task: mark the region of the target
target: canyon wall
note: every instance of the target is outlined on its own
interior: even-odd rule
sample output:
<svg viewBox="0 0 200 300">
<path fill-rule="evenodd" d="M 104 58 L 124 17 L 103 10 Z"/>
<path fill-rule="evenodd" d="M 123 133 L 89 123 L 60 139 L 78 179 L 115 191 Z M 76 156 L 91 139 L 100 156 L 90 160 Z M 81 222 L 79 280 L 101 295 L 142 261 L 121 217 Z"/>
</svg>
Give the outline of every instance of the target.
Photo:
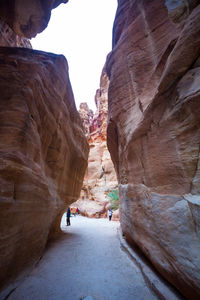
<svg viewBox="0 0 200 300">
<path fill-rule="evenodd" d="M 1 239 L 0 248 L 0 285 L 2 290 L 12 281 L 23 277 L 23 271 L 27 272 L 40 258 L 48 240 L 60 234 L 60 224 L 62 216 L 68 206 L 79 197 L 87 164 L 89 146 L 83 130 L 82 122 L 75 106 L 74 98 L 68 74 L 68 65 L 64 56 L 58 55 L 22 48 L 14 48 L 10 46 L 19 46 L 16 41 L 16 32 L 3 30 L 4 35 L 0 36 L 1 46 L 5 46 L 6 39 L 9 47 L 0 47 L 0 235 Z"/>
<path fill-rule="evenodd" d="M 107 148 L 106 139 L 107 120 L 108 110 L 108 91 L 109 81 L 105 69 L 103 69 L 100 81 L 100 88 L 96 91 L 95 100 L 97 109 L 95 114 L 89 109 L 87 103 L 81 103 L 79 111 L 84 126 L 90 149 L 88 161 L 88 167 L 85 176 L 80 198 L 74 205 L 78 207 L 81 214 L 90 217 L 106 217 L 109 203 L 108 193 L 117 188 L 118 184 L 117 183 L 116 175 L 113 164 L 111 160 L 110 154 Z M 117 211 L 115 214 L 117 219 L 118 216 Z"/>
<path fill-rule="evenodd" d="M 68 74 L 67 63 L 65 57 L 27 49 L 7 48 L 0 48 L 0 89 L 1 93 L 0 102 L 0 191 L 0 233 L 1 237 L 0 252 L 0 267 L 1 271 L 0 280 L 2 286 L 8 278 L 15 277 L 24 267 L 31 266 L 40 257 L 48 239 L 60 232 L 60 226 L 61 218 L 67 207 L 79 197 L 85 170 L 87 166 L 88 144 L 83 132 L 80 118 L 76 110 Z"/>
<path fill-rule="evenodd" d="M 32 48 L 30 41 L 27 38 L 21 37 L 14 32 L 9 26 L 9 25 L 4 22 L 3 19 L 0 18 L 0 46 L 9 47 L 17 47 L 28 48 Z"/>
<path fill-rule="evenodd" d="M 113 33 L 113 50 L 107 61 L 107 71 L 110 81 L 108 96 L 108 147 L 112 157 L 118 177 L 121 202 L 120 209 L 120 219 L 123 232 L 129 242 L 137 244 L 158 270 L 189 299 L 200 299 L 200 150 L 200 8 L 199 1 L 190 1 L 138 0 L 134 1 L 118 0 L 118 6 Z"/>
<path fill-rule="evenodd" d="M 68 2 L 68 0 L 10 0 L 0 0 L 0 16 L 5 22 L 7 24 L 12 28 L 15 33 L 22 37 L 30 38 L 35 37 L 38 33 L 43 31 L 47 27 L 51 14 L 51 10 L 59 5 L 59 4 Z"/>
</svg>

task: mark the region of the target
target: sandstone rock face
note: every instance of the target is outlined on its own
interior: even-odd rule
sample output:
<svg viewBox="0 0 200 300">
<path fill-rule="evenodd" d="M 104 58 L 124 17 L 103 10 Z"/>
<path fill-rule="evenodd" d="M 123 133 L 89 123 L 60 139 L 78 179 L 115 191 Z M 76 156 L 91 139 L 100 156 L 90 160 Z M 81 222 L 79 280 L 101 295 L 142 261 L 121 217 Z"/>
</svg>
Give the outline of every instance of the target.
<svg viewBox="0 0 200 300">
<path fill-rule="evenodd" d="M 100 88 L 96 90 L 95 101 L 97 109 L 96 111 L 90 127 L 90 138 L 91 142 L 95 140 L 95 141 L 99 140 L 100 141 L 106 141 L 107 135 L 107 127 L 108 107 L 108 94 L 109 80 L 106 72 L 105 65 L 104 67 L 101 75 L 100 82 Z"/>
<path fill-rule="evenodd" d="M 28 48 L 32 48 L 30 41 L 26 38 L 21 37 L 16 34 L 1 18 L 0 21 L 0 46 L 9 47 L 19 47 Z"/>
<path fill-rule="evenodd" d="M 118 177 L 121 202 L 120 215 L 122 229 L 127 238 L 131 242 L 137 243 L 159 271 L 189 299 L 200 299 L 200 294 L 200 158 L 200 62 L 200 6 L 194 1 L 186 1 L 194 4 L 183 18 L 176 17 L 176 22 L 180 19 L 181 23 L 173 23 L 170 13 L 167 8 L 170 1 L 155 0 L 149 1 L 137 1 L 119 0 L 114 28 L 113 41 L 113 50 L 107 61 L 107 71 L 110 81 L 108 96 L 109 115 L 108 120 L 108 144 Z M 172 13 L 176 16 L 176 6 Z"/>
<path fill-rule="evenodd" d="M 82 122 L 84 129 L 85 134 L 87 138 L 89 137 L 90 133 L 90 127 L 92 123 L 94 115 L 92 110 L 90 109 L 89 108 L 87 103 L 85 102 L 83 103 L 81 103 L 79 108 L 79 112 Z"/>
<path fill-rule="evenodd" d="M 38 33 L 42 31 L 47 27 L 51 14 L 51 10 L 57 6 L 62 3 L 67 3 L 69 0 L 44 0 L 40 1 L 36 0 L 1 0 L 0 5 L 0 17 L 20 36 L 30 38 L 34 37 Z"/>
<path fill-rule="evenodd" d="M 194 8 L 199 4 L 199 0 L 166 0 L 165 3 L 167 7 L 168 11 L 168 14 L 170 18 L 173 22 L 177 23 L 181 21 L 186 19 Z"/>
<path fill-rule="evenodd" d="M 100 87 L 96 93 L 95 99 L 97 110 L 94 116 L 89 109 L 86 103 L 81 104 L 79 110 L 85 129 L 86 134 L 89 142 L 90 150 L 88 161 L 88 168 L 85 176 L 80 198 L 75 204 L 83 215 L 90 217 L 106 217 L 109 204 L 109 200 L 107 195 L 111 190 L 116 189 L 118 185 L 114 168 L 109 152 L 107 148 L 106 139 L 107 117 L 107 104 L 108 98 L 107 96 L 109 81 L 104 68 L 100 82 Z M 117 213 L 115 219 L 119 219 Z"/>
<path fill-rule="evenodd" d="M 68 75 L 68 68 L 66 59 L 62 56 L 26 49 L 1 47 L 0 52 L 0 235 L 1 239 L 0 248 L 0 286 L 2 287 L 26 268 L 32 266 L 40 257 L 48 239 L 56 235 L 60 230 L 60 224 L 61 218 L 68 205 L 73 202 L 79 197 L 85 170 L 87 166 L 88 144 L 83 131 L 80 118 L 75 106 L 73 95 Z"/>
</svg>

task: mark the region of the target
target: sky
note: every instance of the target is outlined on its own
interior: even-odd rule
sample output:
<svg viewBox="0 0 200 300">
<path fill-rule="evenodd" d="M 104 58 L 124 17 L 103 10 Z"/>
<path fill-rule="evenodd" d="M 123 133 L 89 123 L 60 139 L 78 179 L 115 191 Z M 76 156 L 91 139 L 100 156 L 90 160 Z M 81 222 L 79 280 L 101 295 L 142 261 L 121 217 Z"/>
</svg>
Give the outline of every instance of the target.
<svg viewBox="0 0 200 300">
<path fill-rule="evenodd" d="M 52 11 L 51 18 L 47 28 L 42 33 L 37 35 L 31 42 L 33 49 L 41 50 L 58 54 L 63 54 L 67 59 L 69 67 L 69 74 L 74 94 L 76 105 L 78 110 L 80 102 L 87 102 L 90 108 L 94 110 L 96 109 L 94 99 L 96 91 L 99 87 L 101 73 L 106 59 L 107 54 L 111 51 L 112 43 L 112 29 L 117 6 L 117 0 L 69 0 L 68 4 L 62 4 Z"/>
</svg>

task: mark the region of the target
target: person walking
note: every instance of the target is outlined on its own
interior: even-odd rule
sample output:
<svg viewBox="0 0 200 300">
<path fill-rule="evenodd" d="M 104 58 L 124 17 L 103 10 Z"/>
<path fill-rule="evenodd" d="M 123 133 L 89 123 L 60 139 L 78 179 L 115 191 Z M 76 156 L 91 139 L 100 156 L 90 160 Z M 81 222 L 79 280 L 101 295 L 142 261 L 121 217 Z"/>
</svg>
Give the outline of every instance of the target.
<svg viewBox="0 0 200 300">
<path fill-rule="evenodd" d="M 77 206 L 76 211 L 76 215 L 80 214 L 79 213 L 79 210 Z"/>
<path fill-rule="evenodd" d="M 109 209 L 108 213 L 109 221 L 111 221 L 112 217 L 112 209 Z"/>
<path fill-rule="evenodd" d="M 68 208 L 66 214 L 67 226 L 70 226 L 71 225 L 70 222 L 71 211 L 70 208 Z"/>
</svg>

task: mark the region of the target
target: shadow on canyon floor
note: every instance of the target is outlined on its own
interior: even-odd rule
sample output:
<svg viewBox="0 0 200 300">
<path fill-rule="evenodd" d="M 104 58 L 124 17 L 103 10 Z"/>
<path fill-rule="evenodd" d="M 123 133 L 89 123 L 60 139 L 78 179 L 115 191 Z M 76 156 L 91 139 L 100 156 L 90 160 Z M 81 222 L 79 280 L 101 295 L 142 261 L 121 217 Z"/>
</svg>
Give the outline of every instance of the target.
<svg viewBox="0 0 200 300">
<path fill-rule="evenodd" d="M 126 242 L 125 243 L 125 248 L 123 244 L 121 244 L 121 245 L 125 251 L 126 251 L 129 256 L 137 265 L 140 269 L 145 279 L 152 288 L 154 291 L 155 287 L 154 284 L 149 280 L 148 276 L 145 272 L 143 265 L 148 268 L 149 268 L 151 272 L 157 276 L 163 284 L 163 285 L 167 286 L 170 291 L 175 295 L 177 296 L 177 299 L 183 300 L 188 299 L 181 295 L 180 292 L 175 288 L 177 287 L 172 286 L 171 283 L 166 280 L 159 272 L 154 266 L 148 258 L 134 241 L 129 238 L 127 238 L 123 235 L 122 235 Z M 160 299 L 163 299 L 163 295 L 161 293 L 160 295 Z M 159 294 L 159 290 L 155 291 Z M 130 248 L 133 251 L 129 251 Z M 127 246 L 126 248 L 126 244 L 127 242 Z M 134 253 L 134 255 L 131 254 Z"/>
</svg>

